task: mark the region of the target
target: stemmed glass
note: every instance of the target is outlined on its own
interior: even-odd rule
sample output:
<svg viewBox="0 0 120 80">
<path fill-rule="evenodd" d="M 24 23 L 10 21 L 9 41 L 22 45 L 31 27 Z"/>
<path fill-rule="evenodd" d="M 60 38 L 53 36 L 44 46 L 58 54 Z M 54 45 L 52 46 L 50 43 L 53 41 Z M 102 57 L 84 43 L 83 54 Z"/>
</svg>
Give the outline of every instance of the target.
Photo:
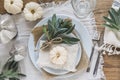
<svg viewBox="0 0 120 80">
<path fill-rule="evenodd" d="M 93 10 L 94 10 L 96 4 L 96 0 L 71 0 L 71 2 L 75 15 L 80 18 L 84 18 L 91 15 Z"/>
</svg>

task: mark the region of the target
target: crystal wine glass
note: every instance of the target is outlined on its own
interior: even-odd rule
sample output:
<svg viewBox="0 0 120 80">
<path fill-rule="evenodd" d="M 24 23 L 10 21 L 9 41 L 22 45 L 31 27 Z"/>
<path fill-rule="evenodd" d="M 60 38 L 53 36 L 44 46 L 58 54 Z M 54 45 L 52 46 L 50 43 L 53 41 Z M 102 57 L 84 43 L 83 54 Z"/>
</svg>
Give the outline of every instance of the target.
<svg viewBox="0 0 120 80">
<path fill-rule="evenodd" d="M 93 10 L 94 10 L 96 4 L 96 0 L 71 0 L 71 2 L 75 15 L 79 17 L 80 18 L 84 18 L 91 15 Z"/>
</svg>

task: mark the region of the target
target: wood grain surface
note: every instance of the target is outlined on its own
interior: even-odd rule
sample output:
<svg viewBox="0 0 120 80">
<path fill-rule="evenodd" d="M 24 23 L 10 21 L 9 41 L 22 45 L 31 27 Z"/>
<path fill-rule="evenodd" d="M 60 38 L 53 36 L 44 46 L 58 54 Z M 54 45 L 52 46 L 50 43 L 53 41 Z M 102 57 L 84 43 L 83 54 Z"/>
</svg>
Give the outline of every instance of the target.
<svg viewBox="0 0 120 80">
<path fill-rule="evenodd" d="M 104 72 L 106 76 L 106 79 L 109 80 L 120 80 L 120 55 L 118 56 L 119 55 L 111 56 L 104 55 Z M 103 18 L 103 16 L 107 16 L 108 14 L 108 12 L 107 12 L 111 7 L 113 0 L 97 0 L 97 5 L 95 11 L 94 11 L 97 24 L 98 29 L 103 33 L 104 29 L 102 25 L 104 23 Z"/>
<path fill-rule="evenodd" d="M 120 80 L 120 55 L 118 56 L 119 55 L 111 56 L 104 55 L 104 70 L 107 80 Z M 111 7 L 113 0 L 97 0 L 97 3 L 95 11 L 94 10 L 95 15 L 96 23 L 99 31 L 100 30 L 102 34 L 104 31 L 104 27 L 101 25 L 104 23 L 103 18 L 103 16 L 107 16 L 108 12 L 108 11 Z M 3 3 L 4 0 L 0 0 L 0 13 L 3 14 L 7 12 L 4 10 Z M 39 2 L 39 0 L 24 0 L 24 5 L 28 2 L 32 1 Z M 41 0 L 44 2 L 50 2 L 54 0 L 52 0 Z"/>
</svg>

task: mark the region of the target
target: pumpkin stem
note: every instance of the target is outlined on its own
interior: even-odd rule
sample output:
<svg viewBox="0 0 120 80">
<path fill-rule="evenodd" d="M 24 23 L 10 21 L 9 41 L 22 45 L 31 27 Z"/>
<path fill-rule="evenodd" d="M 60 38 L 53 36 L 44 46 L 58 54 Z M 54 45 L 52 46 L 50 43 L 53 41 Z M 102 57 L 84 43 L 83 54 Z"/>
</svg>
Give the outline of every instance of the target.
<svg viewBox="0 0 120 80">
<path fill-rule="evenodd" d="M 61 57 L 60 56 L 60 53 L 59 52 L 56 54 L 57 58 Z"/>
<path fill-rule="evenodd" d="M 35 12 L 35 10 L 31 10 L 31 13 L 34 14 Z"/>
<path fill-rule="evenodd" d="M 13 4 L 13 1 L 9 2 L 12 4 Z"/>
</svg>

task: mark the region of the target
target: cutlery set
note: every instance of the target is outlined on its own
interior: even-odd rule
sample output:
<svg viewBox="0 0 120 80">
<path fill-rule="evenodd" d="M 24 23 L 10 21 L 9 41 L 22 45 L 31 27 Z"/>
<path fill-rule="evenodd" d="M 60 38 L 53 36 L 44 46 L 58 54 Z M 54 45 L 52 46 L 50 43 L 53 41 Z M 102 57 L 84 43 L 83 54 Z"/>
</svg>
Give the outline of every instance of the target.
<svg viewBox="0 0 120 80">
<path fill-rule="evenodd" d="M 102 38 L 101 34 L 98 32 L 96 32 L 92 39 L 93 43 L 93 45 L 91 53 L 89 60 L 88 68 L 87 68 L 86 72 L 90 72 L 93 59 L 94 54 L 98 54 L 97 57 L 97 61 L 96 59 L 95 66 L 93 72 L 93 76 L 96 76 L 97 74 L 98 69 L 100 60 L 100 57 L 102 52 L 98 51 L 97 49 L 100 45 L 101 47 Z"/>
</svg>

